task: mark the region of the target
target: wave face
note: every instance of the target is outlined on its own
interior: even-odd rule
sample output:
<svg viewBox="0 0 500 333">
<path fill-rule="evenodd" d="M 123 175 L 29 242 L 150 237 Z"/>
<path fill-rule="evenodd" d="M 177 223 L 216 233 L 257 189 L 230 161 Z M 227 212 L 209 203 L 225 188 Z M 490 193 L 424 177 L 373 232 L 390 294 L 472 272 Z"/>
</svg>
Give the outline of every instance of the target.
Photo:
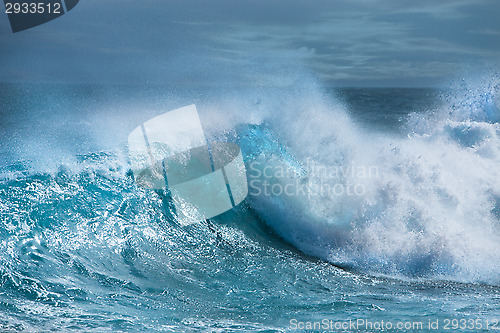
<svg viewBox="0 0 500 333">
<path fill-rule="evenodd" d="M 196 94 L 201 101 L 188 100 L 194 93 L 158 88 L 140 90 L 121 87 L 102 92 L 101 87 L 78 86 L 48 87 L 2 85 L 2 116 L 4 127 L 1 135 L 0 198 L 0 327 L 6 331 L 166 331 L 279 332 L 290 328 L 290 320 L 343 320 L 362 318 L 397 321 L 431 314 L 439 318 L 449 318 L 458 310 L 466 316 L 479 313 L 492 320 L 498 312 L 500 254 L 500 130 L 498 122 L 498 78 L 477 84 L 463 85 L 441 95 L 434 90 L 349 89 L 327 93 L 303 86 L 283 91 L 249 91 L 230 96 L 202 90 Z M 161 199 L 154 193 L 136 187 L 130 174 L 126 150 L 126 136 L 136 125 L 160 112 L 197 101 L 201 119 L 211 139 L 235 141 L 242 147 L 247 165 L 250 193 L 245 203 L 211 221 L 181 228 L 165 218 Z M 405 314 L 397 305 L 408 304 Z"/>
<path fill-rule="evenodd" d="M 498 77 L 474 86 L 464 84 L 441 95 L 431 108 L 407 114 L 401 119 L 398 133 L 386 130 L 386 125 L 367 118 L 372 124 L 371 129 L 361 122 L 348 116 L 345 106 L 328 103 L 311 103 L 310 97 L 283 107 L 287 110 L 268 122 L 273 134 L 267 137 L 276 147 L 255 157 L 249 176 L 254 181 L 253 194 L 249 200 L 252 206 L 282 237 L 306 253 L 336 264 L 365 272 L 414 277 L 440 278 L 472 282 L 499 283 L 497 273 L 500 269 L 500 111 L 500 91 Z M 391 93 L 396 107 L 403 108 L 407 100 L 427 92 L 395 90 L 347 91 L 345 99 L 352 97 L 363 98 L 363 94 L 372 95 L 367 99 L 376 109 L 379 102 Z M 253 129 L 246 137 L 255 143 L 268 132 Z M 391 110 L 382 109 L 381 113 L 391 114 Z M 287 153 L 283 154 L 281 147 L 286 147 Z"/>
</svg>

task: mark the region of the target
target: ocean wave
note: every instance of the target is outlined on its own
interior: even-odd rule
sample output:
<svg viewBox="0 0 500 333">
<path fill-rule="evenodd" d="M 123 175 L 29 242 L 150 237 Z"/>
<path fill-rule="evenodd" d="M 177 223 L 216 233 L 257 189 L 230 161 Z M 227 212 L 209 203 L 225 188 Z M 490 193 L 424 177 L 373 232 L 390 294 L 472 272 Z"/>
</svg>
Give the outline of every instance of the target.
<svg viewBox="0 0 500 333">
<path fill-rule="evenodd" d="M 259 129 L 252 127 L 241 136 L 249 162 L 249 178 L 254 181 L 249 198 L 250 205 L 285 239 L 306 253 L 339 265 L 370 273 L 492 283 L 498 283 L 500 231 L 499 209 L 500 187 L 500 139 L 498 78 L 494 77 L 480 87 L 453 89 L 443 96 L 438 108 L 410 114 L 400 134 L 367 131 L 348 116 L 345 107 L 316 96 L 303 95 L 283 105 L 265 120 Z"/>
</svg>

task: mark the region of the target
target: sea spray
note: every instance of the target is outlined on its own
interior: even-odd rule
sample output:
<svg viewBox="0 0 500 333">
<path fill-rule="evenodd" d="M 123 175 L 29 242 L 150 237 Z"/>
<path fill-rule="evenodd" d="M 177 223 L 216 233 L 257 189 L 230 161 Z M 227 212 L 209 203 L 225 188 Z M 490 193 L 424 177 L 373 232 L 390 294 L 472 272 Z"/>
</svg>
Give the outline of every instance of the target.
<svg viewBox="0 0 500 333">
<path fill-rule="evenodd" d="M 295 96 L 293 106 L 285 104 L 279 116 L 274 113 L 269 116 L 269 125 L 275 133 L 275 140 L 285 145 L 295 160 L 274 158 L 279 152 L 266 159 L 265 153 L 257 159 L 258 163 L 270 163 L 275 169 L 311 165 L 311 160 L 317 170 L 338 170 L 337 177 L 326 177 L 326 172 L 308 172 L 298 177 L 306 189 L 299 192 L 272 191 L 273 186 L 289 187 L 290 178 L 276 176 L 274 180 L 266 182 L 265 168 L 252 176 L 261 175 L 262 191 L 255 191 L 250 203 L 280 235 L 307 253 L 341 265 L 346 264 L 366 272 L 425 277 L 437 277 L 467 281 L 497 282 L 496 272 L 500 269 L 498 203 L 500 188 L 500 127 L 491 116 L 490 102 L 496 95 L 484 101 L 473 99 L 494 94 L 494 90 L 483 94 L 467 95 L 468 103 L 455 101 L 450 106 L 448 97 L 437 110 L 411 115 L 408 124 L 408 136 L 368 132 L 350 119 L 342 106 L 309 96 Z M 325 192 L 320 195 L 307 195 L 319 188 L 324 188 L 325 180 L 334 188 L 337 184 L 361 184 L 364 190 L 355 195 L 348 191 L 334 197 Z M 344 172 L 357 170 L 377 170 L 376 176 L 364 177 L 365 173 Z M 491 82 L 486 88 L 498 89 Z M 448 94 L 459 94 L 453 90 Z M 433 117 L 440 121 L 431 122 Z"/>
</svg>

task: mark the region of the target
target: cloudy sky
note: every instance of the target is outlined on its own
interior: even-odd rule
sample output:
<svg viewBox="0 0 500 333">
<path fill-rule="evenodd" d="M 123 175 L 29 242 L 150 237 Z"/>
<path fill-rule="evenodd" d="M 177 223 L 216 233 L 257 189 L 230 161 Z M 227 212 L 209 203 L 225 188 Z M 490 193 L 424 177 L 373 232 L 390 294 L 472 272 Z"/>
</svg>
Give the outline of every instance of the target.
<svg viewBox="0 0 500 333">
<path fill-rule="evenodd" d="M 339 86 L 432 86 L 446 84 L 454 78 L 476 71 L 500 70 L 500 0 L 493 0 L 251 0 L 80 0 L 79 5 L 65 15 L 46 24 L 15 34 L 11 32 L 6 13 L 0 19 L 0 81 L 17 82 L 116 83 L 224 86 L 285 86 L 298 80 L 311 78 L 325 84 Z"/>
</svg>

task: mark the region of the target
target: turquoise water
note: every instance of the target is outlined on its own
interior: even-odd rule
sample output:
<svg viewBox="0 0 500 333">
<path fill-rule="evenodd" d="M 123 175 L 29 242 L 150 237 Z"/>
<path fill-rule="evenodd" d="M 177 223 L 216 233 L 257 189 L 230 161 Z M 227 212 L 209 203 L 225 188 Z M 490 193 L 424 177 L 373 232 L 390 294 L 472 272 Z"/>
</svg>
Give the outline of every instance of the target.
<svg viewBox="0 0 500 333">
<path fill-rule="evenodd" d="M 322 89 L 303 87 L 225 92 L 204 89 L 185 91 L 162 87 L 50 85 L 49 86 L 1 85 L 0 240 L 0 328 L 4 331 L 163 332 L 440 332 L 444 331 L 491 332 L 500 329 L 500 130 L 498 122 L 498 83 L 495 78 L 479 86 L 462 85 L 442 91 L 434 89 Z M 215 233 L 205 222 L 181 228 L 164 217 L 162 202 L 154 193 L 136 187 L 129 171 L 126 144 L 128 133 L 143 121 L 163 112 L 196 102 L 206 131 L 212 139 L 235 141 L 242 147 L 250 181 L 254 180 L 248 198 L 237 208 L 213 219 Z M 306 193 L 264 195 L 265 180 L 273 184 L 307 184 Z M 325 184 L 362 189 L 353 195 L 346 192 L 324 193 L 311 190 Z M 374 170 L 373 174 L 331 174 L 346 169 Z M 270 177 L 258 173 L 270 165 Z M 285 178 L 275 173 L 283 168 L 289 171 Z M 326 170 L 324 175 L 310 170 Z"/>
</svg>

